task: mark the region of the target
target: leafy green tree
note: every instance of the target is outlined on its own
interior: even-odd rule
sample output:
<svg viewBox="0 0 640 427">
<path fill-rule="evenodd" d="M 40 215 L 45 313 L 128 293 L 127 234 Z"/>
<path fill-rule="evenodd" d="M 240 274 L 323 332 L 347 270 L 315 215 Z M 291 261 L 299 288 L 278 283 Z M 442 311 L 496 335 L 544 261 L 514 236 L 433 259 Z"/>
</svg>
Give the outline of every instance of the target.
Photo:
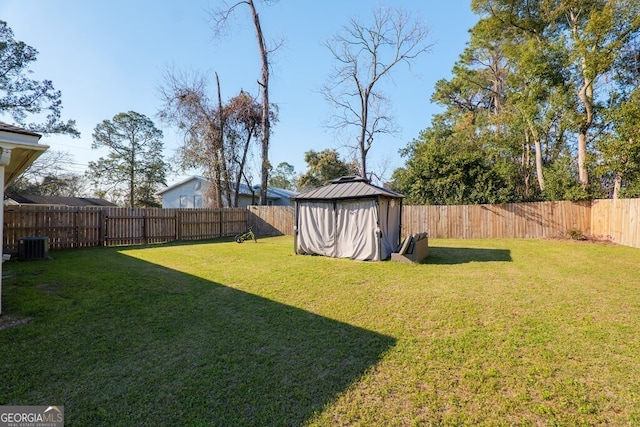
<svg viewBox="0 0 640 427">
<path fill-rule="evenodd" d="M 319 152 L 312 150 L 305 153 L 305 161 L 308 165 L 308 171 L 301 175 L 298 181 L 298 188 L 304 190 L 304 189 L 317 188 L 327 184 L 331 180 L 344 176 L 351 175 L 357 171 L 357 165 L 353 163 L 348 163 L 340 159 L 338 152 L 334 149 L 326 149 Z"/>
<path fill-rule="evenodd" d="M 562 115 L 566 123 L 570 123 L 569 130 L 576 139 L 578 178 L 585 190 L 589 189 L 589 171 L 593 148 L 602 132 L 603 106 L 607 104 L 609 95 L 603 90 L 616 66 L 616 61 L 629 47 L 640 32 L 640 4 L 634 0 L 546 0 L 538 2 L 515 2 L 511 0 L 472 0 L 473 9 L 500 27 L 509 44 L 526 48 L 532 46 L 527 55 L 512 55 L 511 59 L 522 75 L 542 75 L 546 64 L 554 64 L 548 70 L 557 75 L 559 71 L 564 74 L 564 85 L 573 96 L 572 102 L 564 104 Z M 524 116 L 530 119 L 535 111 L 531 108 L 538 94 L 529 92 L 528 108 L 524 112 Z M 547 78 L 539 89 L 543 89 L 552 82 Z M 558 56 L 546 54 L 554 51 Z M 530 61 L 536 54 L 539 59 Z M 533 86 L 538 86 L 534 79 Z"/>
<path fill-rule="evenodd" d="M 582 186 L 578 178 L 577 170 L 573 156 L 565 149 L 554 162 L 545 167 L 545 188 L 543 192 L 543 200 L 552 201 L 569 200 L 574 201 L 590 199 L 595 196 Z"/>
<path fill-rule="evenodd" d="M 392 177 L 392 188 L 408 197 L 408 203 L 441 205 L 454 204 L 501 203 L 512 201 L 513 189 L 513 182 L 503 175 L 497 165 L 485 151 L 479 150 L 465 138 L 460 138 L 451 129 L 444 126 L 436 126 L 424 131 L 402 154 L 408 158 L 405 168 L 396 170 Z"/>
<path fill-rule="evenodd" d="M 599 168 L 602 173 L 611 177 L 613 199 L 621 196 L 634 197 L 638 196 L 637 190 L 639 187 L 633 183 L 640 180 L 640 89 L 636 89 L 629 98 L 624 100 L 613 109 L 607 111 L 606 115 L 612 125 L 612 130 L 599 140 L 597 147 L 601 158 Z"/>
<path fill-rule="evenodd" d="M 296 189 L 296 185 L 297 177 L 294 166 L 286 162 L 282 162 L 277 165 L 277 167 L 270 172 L 269 177 L 269 185 L 273 187 L 286 189 L 292 191 Z"/>
<path fill-rule="evenodd" d="M 529 144 L 526 140 L 524 119 L 508 100 L 509 63 L 502 40 L 502 35 L 489 21 L 483 20 L 472 29 L 471 41 L 453 68 L 454 74 L 450 80 L 441 80 L 437 82 L 432 100 L 442 105 L 446 110 L 433 126 L 441 128 L 436 133 L 441 136 L 444 128 L 449 128 L 450 138 L 457 138 L 456 144 L 475 150 L 483 151 L 484 167 L 495 167 L 498 175 L 508 177 L 513 189 L 512 201 L 529 200 L 537 196 L 531 185 L 532 176 Z"/>
<path fill-rule="evenodd" d="M 83 183 L 83 176 L 79 174 L 64 173 L 57 175 L 45 175 L 40 180 L 36 181 L 29 180 L 23 175 L 9 185 L 5 191 L 8 197 L 15 195 L 59 196 L 66 197 L 83 197 L 85 190 Z"/>
<path fill-rule="evenodd" d="M 445 107 L 450 115 L 459 114 L 453 121 L 455 127 L 467 122 L 471 116 L 472 137 L 481 139 L 480 149 L 488 151 L 491 156 L 505 165 L 511 162 L 514 175 L 510 178 L 516 181 L 515 200 L 536 200 L 544 189 L 544 170 L 546 165 L 554 161 L 566 140 L 565 133 L 571 118 L 566 112 L 571 90 L 564 70 L 567 64 L 567 57 L 562 46 L 548 42 L 542 33 L 545 23 L 541 20 L 538 9 L 516 2 L 511 2 L 509 7 L 501 8 L 488 6 L 490 13 L 486 13 L 471 30 L 471 40 L 453 69 L 454 75 L 450 81 L 442 81 L 437 84 L 434 99 Z M 475 8 L 486 4 L 482 1 L 473 1 Z M 502 1 L 495 4 L 502 6 Z"/>
<path fill-rule="evenodd" d="M 43 134 L 66 134 L 76 137 L 80 136 L 74 120 L 62 121 L 61 116 L 62 109 L 61 92 L 56 90 L 50 80 L 44 80 L 40 81 L 29 78 L 31 64 L 37 60 L 37 50 L 21 41 L 15 40 L 13 31 L 5 21 L 0 20 L 0 113 L 9 114 L 18 125 Z M 31 117 L 41 118 L 44 114 L 44 123 L 28 123 L 27 120 Z"/>
<path fill-rule="evenodd" d="M 405 188 L 399 190 L 421 202 L 454 203 L 494 199 L 506 201 L 555 200 L 562 198 L 574 200 L 603 196 L 610 186 L 613 194 L 635 194 L 637 176 L 637 101 L 633 94 L 639 85 L 640 3 L 630 0 L 545 0 L 537 2 L 522 2 L 510 0 L 472 0 L 472 9 L 481 16 L 471 31 L 471 40 L 454 66 L 452 78 L 437 82 L 432 100 L 444 107 L 444 111 L 405 153 L 407 160 L 405 167 L 394 175 L 394 183 Z M 500 188 L 496 197 L 488 197 L 491 188 Z M 415 182 L 428 176 L 431 183 Z M 495 187 L 501 180 L 505 187 Z"/>
<path fill-rule="evenodd" d="M 604 182 L 612 184 L 607 189 L 613 198 L 624 197 L 640 197 L 640 125 L 640 60 L 640 34 L 617 59 L 614 77 L 615 84 L 610 86 L 610 103 L 604 111 L 605 122 L 609 124 L 602 136 L 596 144 L 597 153 L 600 160 L 596 171 L 602 175 Z"/>
<path fill-rule="evenodd" d="M 166 185 L 166 174 L 169 166 L 163 159 L 162 153 L 163 145 L 162 140 L 163 134 L 150 119 L 139 113 L 131 111 L 125 113 L 119 113 L 111 120 L 104 120 L 94 128 L 92 148 L 107 148 L 109 152 L 107 156 L 89 163 L 87 176 L 93 185 L 103 190 L 104 194 L 111 194 L 111 199 L 124 197 L 129 207 L 148 206 L 159 206 L 159 201 L 155 194 L 161 187 Z"/>
<path fill-rule="evenodd" d="M 546 2 L 544 9 L 545 15 L 553 28 L 558 28 L 557 38 L 570 39 L 571 43 L 564 44 L 572 61 L 572 76 L 576 86 L 579 102 L 576 103 L 576 111 L 579 116 L 577 124 L 578 138 L 578 163 L 579 181 L 584 188 L 589 185 L 588 162 L 588 153 L 591 129 L 600 112 L 597 103 L 598 87 L 611 71 L 616 59 L 640 30 L 640 4 L 635 0 L 556 0 Z"/>
</svg>

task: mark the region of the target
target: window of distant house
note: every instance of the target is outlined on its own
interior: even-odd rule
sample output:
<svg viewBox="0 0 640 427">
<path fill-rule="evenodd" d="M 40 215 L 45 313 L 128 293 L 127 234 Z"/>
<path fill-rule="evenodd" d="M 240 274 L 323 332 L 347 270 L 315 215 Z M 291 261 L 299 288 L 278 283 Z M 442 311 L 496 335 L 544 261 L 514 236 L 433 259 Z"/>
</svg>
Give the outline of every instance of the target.
<svg viewBox="0 0 640 427">
<path fill-rule="evenodd" d="M 180 205 L 178 206 L 181 208 L 187 208 L 188 206 L 188 199 L 186 195 L 180 195 L 179 202 Z"/>
<path fill-rule="evenodd" d="M 268 200 L 267 202 L 268 206 L 272 206 L 273 205 L 273 201 L 272 200 Z"/>
<path fill-rule="evenodd" d="M 203 206 L 203 199 L 201 195 L 194 195 L 194 208 L 202 208 Z"/>
</svg>

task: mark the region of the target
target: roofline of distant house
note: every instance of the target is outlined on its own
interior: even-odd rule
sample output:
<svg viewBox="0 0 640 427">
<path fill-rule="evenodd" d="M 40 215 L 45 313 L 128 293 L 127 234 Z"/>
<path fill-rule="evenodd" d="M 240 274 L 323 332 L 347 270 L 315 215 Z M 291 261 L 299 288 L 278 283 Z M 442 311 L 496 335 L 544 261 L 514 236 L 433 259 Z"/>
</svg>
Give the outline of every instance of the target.
<svg viewBox="0 0 640 427">
<path fill-rule="evenodd" d="M 199 179 L 206 182 L 210 183 L 211 181 L 204 177 L 199 175 L 193 175 L 158 192 L 157 194 L 161 195 L 171 190 L 187 183 L 193 180 Z M 278 195 L 279 197 L 267 197 L 273 199 L 277 199 L 283 197 L 291 197 L 297 193 L 289 191 L 291 190 L 282 189 L 277 187 L 273 187 L 267 186 L 267 190 Z M 253 195 L 251 192 L 241 192 L 239 193 L 248 196 Z M 248 185 L 241 183 L 241 187 L 243 187 L 246 189 L 251 189 Z M 253 189 L 260 188 L 257 184 Z"/>
</svg>

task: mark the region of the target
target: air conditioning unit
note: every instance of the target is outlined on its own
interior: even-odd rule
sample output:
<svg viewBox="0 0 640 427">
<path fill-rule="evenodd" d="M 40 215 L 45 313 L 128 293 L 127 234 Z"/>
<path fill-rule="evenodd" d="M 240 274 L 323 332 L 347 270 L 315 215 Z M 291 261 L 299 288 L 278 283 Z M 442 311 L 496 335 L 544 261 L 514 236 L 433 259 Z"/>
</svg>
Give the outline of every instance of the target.
<svg viewBox="0 0 640 427">
<path fill-rule="evenodd" d="M 49 245 L 49 237 L 24 237 L 19 239 L 19 249 L 18 260 L 37 260 L 48 259 Z"/>
</svg>

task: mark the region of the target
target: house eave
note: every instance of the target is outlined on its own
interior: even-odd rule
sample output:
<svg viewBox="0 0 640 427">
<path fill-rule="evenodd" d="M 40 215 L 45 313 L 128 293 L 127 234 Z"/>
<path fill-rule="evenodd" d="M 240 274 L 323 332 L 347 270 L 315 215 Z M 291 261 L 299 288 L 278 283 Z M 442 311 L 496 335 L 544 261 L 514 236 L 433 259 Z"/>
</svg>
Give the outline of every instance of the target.
<svg viewBox="0 0 640 427">
<path fill-rule="evenodd" d="M 0 132 L 0 148 L 4 154 L 7 150 L 10 154 L 9 163 L 5 165 L 5 176 L 4 189 L 18 177 L 41 155 L 50 147 L 48 146 L 35 143 L 24 142 L 25 138 L 4 138 L 8 132 Z M 30 135 L 17 135 L 28 137 L 34 138 Z"/>
</svg>

